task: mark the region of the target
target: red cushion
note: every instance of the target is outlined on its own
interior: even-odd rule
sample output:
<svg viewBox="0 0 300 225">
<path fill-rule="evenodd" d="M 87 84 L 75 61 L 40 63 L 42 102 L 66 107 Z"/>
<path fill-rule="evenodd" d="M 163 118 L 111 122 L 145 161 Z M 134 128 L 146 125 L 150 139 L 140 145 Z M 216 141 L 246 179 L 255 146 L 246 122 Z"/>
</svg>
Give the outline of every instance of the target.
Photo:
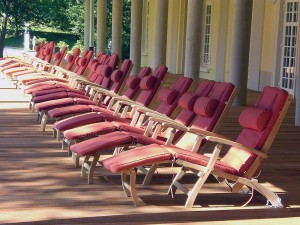
<svg viewBox="0 0 300 225">
<path fill-rule="evenodd" d="M 62 54 L 59 52 L 57 52 L 54 56 L 54 57 L 56 60 L 60 59 L 60 58 Z"/>
<path fill-rule="evenodd" d="M 46 56 L 50 54 L 51 50 L 48 48 L 47 48 L 43 50 L 43 55 Z"/>
<path fill-rule="evenodd" d="M 117 127 L 113 124 L 110 122 L 100 122 L 98 123 L 94 123 L 78 127 L 68 130 L 64 132 L 64 136 L 69 140 L 81 139 L 82 138 L 92 137 L 96 135 L 101 135 L 109 133 L 117 130 Z"/>
<path fill-rule="evenodd" d="M 133 138 L 129 135 L 125 133 L 118 132 L 118 136 L 113 132 L 102 136 L 78 143 L 71 146 L 71 151 L 76 153 L 81 156 L 90 155 L 92 155 L 102 150 L 108 149 L 122 143 L 131 143 L 132 139 Z"/>
<path fill-rule="evenodd" d="M 168 88 L 164 88 L 160 89 L 160 90 L 158 94 L 158 98 L 163 102 L 168 104 L 172 104 L 174 100 L 175 100 L 179 93 L 176 90 Z"/>
<path fill-rule="evenodd" d="M 93 72 L 95 72 L 97 68 L 97 67 L 101 64 L 97 62 L 93 62 L 91 65 L 90 70 Z"/>
<path fill-rule="evenodd" d="M 111 80 L 114 82 L 118 82 L 122 79 L 123 75 L 122 71 L 118 70 L 115 70 L 111 75 Z"/>
<path fill-rule="evenodd" d="M 67 55 L 66 59 L 68 63 L 71 63 L 73 61 L 74 57 L 72 54 L 68 54 L 70 55 Z"/>
<path fill-rule="evenodd" d="M 210 158 L 201 154 L 185 150 L 174 147 L 168 147 L 166 146 L 165 148 L 176 152 L 175 157 L 176 155 L 176 158 L 199 165 L 203 166 L 207 166 L 208 162 L 209 162 Z M 236 170 L 236 169 L 225 163 L 218 160 L 217 160 L 215 166 L 214 164 L 214 169 L 215 169 L 228 173 L 234 174 L 236 175 L 240 173 Z"/>
<path fill-rule="evenodd" d="M 104 120 L 103 117 L 100 116 L 99 113 L 93 112 L 89 112 L 91 113 L 86 113 L 81 115 L 77 115 L 69 118 L 64 119 L 59 121 L 54 124 L 54 127 L 59 130 L 62 131 L 68 130 L 73 128 L 76 127 L 84 125 L 93 123 L 100 122 Z"/>
<path fill-rule="evenodd" d="M 240 115 L 239 120 L 239 122 L 242 127 L 251 129 L 255 130 L 260 131 L 264 129 L 271 115 L 271 112 L 263 109 L 255 108 L 245 108 Z"/>
<path fill-rule="evenodd" d="M 145 146 L 124 152 L 120 154 L 111 157 L 107 159 L 102 161 L 103 166 L 107 169 L 115 173 L 124 170 L 134 168 L 138 166 L 149 165 L 162 161 L 168 160 L 172 160 L 173 157 L 171 153 L 165 150 L 164 147 L 156 144 L 152 144 L 152 145 Z"/>
<path fill-rule="evenodd" d="M 58 118 L 63 116 L 70 115 L 78 113 L 82 113 L 89 112 L 91 111 L 89 106 L 85 105 L 71 105 L 73 106 L 69 106 L 60 108 L 56 108 L 48 111 L 48 115 L 52 118 Z"/>
<path fill-rule="evenodd" d="M 87 62 L 87 59 L 85 58 L 80 58 L 78 62 L 78 65 L 81 66 L 85 66 Z"/>
<path fill-rule="evenodd" d="M 40 49 L 40 46 L 38 45 L 34 47 L 34 49 L 37 53 Z"/>
<path fill-rule="evenodd" d="M 126 81 L 126 86 L 131 89 L 135 89 L 140 83 L 140 78 L 136 75 L 132 75 L 128 77 Z"/>
<path fill-rule="evenodd" d="M 212 99 L 209 97 L 198 97 L 195 103 L 194 108 L 194 112 L 200 116 L 211 117 L 215 110 L 218 104 L 218 100 L 214 99 Z"/>
<path fill-rule="evenodd" d="M 69 105 L 73 105 L 73 98 L 60 98 L 62 99 L 57 99 L 44 102 L 39 103 L 35 105 L 35 108 L 38 110 L 36 111 L 48 110 L 59 107 L 61 107 Z"/>
<path fill-rule="evenodd" d="M 140 83 L 140 88 L 144 90 L 148 90 L 152 88 L 156 81 L 157 80 L 156 77 L 152 76 L 150 76 L 142 78 L 141 82 Z"/>
<path fill-rule="evenodd" d="M 110 77 L 110 68 L 107 66 L 105 65 L 101 65 L 97 67 L 96 72 L 98 74 L 102 76 L 109 77 Z"/>
<path fill-rule="evenodd" d="M 66 98 L 68 97 L 66 92 L 64 91 L 62 92 L 58 92 L 45 95 L 37 96 L 32 98 L 31 101 L 35 103 L 37 103 L 53 100 L 55 99 Z"/>
<path fill-rule="evenodd" d="M 196 100 L 198 96 L 192 93 L 187 93 L 189 92 L 185 93 L 179 98 L 178 102 L 179 106 L 180 106 L 185 109 L 192 111 L 193 111 L 194 105 Z"/>
</svg>

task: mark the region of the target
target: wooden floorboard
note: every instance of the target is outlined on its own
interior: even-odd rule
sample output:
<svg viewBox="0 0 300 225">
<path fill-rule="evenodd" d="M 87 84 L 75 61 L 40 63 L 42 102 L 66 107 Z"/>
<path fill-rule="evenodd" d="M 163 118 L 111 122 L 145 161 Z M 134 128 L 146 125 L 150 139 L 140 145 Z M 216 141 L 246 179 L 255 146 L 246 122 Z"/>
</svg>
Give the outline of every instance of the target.
<svg viewBox="0 0 300 225">
<path fill-rule="evenodd" d="M 295 105 L 292 105 L 270 151 L 270 155 L 264 162 L 259 180 L 262 184 L 266 185 L 279 194 L 285 207 L 276 209 L 264 207 L 266 200 L 256 192 L 251 202 L 245 207 L 240 207 L 249 199 L 251 195 L 232 194 L 227 187 L 216 183 L 211 179 L 197 199 L 195 206 L 191 209 L 184 209 L 185 196 L 180 193 L 173 198 L 165 194 L 173 174 L 170 170 L 162 171 L 154 180 L 154 184 L 144 187 L 138 185 L 138 193 L 143 206 L 135 208 L 132 203 L 131 199 L 126 197 L 121 188 L 119 176 L 100 169 L 97 170 L 94 185 L 88 185 L 85 179 L 80 178 L 80 171 L 74 167 L 70 157 L 61 148 L 61 144 L 53 139 L 50 126 L 42 133 L 33 113 L 28 110 L 28 99 L 24 99 L 19 91 L 11 89 L 0 89 L 0 224 L 36 225 L 45 224 L 75 225 L 84 224 L 88 225 L 101 224 L 240 224 L 300 224 L 300 193 L 299 189 L 300 179 L 300 128 L 293 125 Z M 225 120 L 220 133 L 227 136 L 234 138 L 240 130 L 237 123 L 239 113 L 243 107 L 233 107 Z M 249 91 L 249 104 L 253 102 L 258 93 Z M 194 177 L 189 176 L 185 179 L 185 183 L 194 182 Z M 142 181 L 142 176 L 138 176 L 138 182 Z"/>
</svg>

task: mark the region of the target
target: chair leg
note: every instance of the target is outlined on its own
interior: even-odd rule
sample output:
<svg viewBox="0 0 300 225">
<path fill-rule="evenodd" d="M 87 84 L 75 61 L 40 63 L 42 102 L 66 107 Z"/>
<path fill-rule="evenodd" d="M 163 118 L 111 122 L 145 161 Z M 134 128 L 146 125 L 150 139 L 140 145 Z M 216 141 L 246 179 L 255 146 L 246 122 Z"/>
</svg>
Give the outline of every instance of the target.
<svg viewBox="0 0 300 225">
<path fill-rule="evenodd" d="M 146 170 L 146 172 L 147 170 L 146 175 L 144 179 L 142 184 L 143 186 L 148 185 L 149 185 L 156 170 L 158 166 L 156 165 L 158 164 L 154 164 L 149 168 L 151 169 Z"/>
<path fill-rule="evenodd" d="M 174 178 L 169 188 L 168 193 L 170 195 L 174 195 L 176 192 L 177 188 L 181 189 L 183 192 L 187 194 L 188 190 L 186 187 L 179 182 L 185 174 L 186 172 L 186 170 L 182 167 L 178 172 Z"/>
<path fill-rule="evenodd" d="M 81 171 L 81 176 L 82 178 L 86 177 L 87 173 L 90 169 L 90 165 L 89 161 L 90 157 L 89 154 L 87 157 L 86 155 L 82 164 Z"/>
<path fill-rule="evenodd" d="M 79 168 L 80 166 L 80 156 L 77 154 L 72 152 L 72 159 L 74 163 L 76 168 Z"/>
<path fill-rule="evenodd" d="M 44 133 L 46 126 L 48 119 L 48 115 L 44 114 L 42 119 L 41 120 L 41 128 Z"/>
<path fill-rule="evenodd" d="M 257 182 L 259 181 L 255 179 L 248 180 L 250 179 L 244 178 L 243 178 L 238 181 L 240 181 L 242 180 L 244 184 L 250 187 L 252 187 L 257 191 L 261 193 L 261 194 L 267 198 L 268 202 L 270 202 L 272 206 L 272 207 L 276 208 L 280 208 L 284 206 L 283 205 L 281 202 L 281 198 L 277 197 L 279 196 L 267 188 Z"/>
<path fill-rule="evenodd" d="M 93 182 L 93 177 L 95 169 L 100 157 L 100 153 L 97 153 L 93 158 L 93 160 L 90 166 L 90 168 L 88 172 L 88 184 L 92 184 Z"/>
<path fill-rule="evenodd" d="M 136 187 L 136 169 L 132 169 L 128 171 L 124 171 L 121 173 L 121 177 L 123 189 L 127 196 L 129 197 L 131 196 L 135 206 L 139 206 L 138 197 L 137 198 Z M 130 183 L 128 183 L 128 174 L 130 177 Z"/>
</svg>

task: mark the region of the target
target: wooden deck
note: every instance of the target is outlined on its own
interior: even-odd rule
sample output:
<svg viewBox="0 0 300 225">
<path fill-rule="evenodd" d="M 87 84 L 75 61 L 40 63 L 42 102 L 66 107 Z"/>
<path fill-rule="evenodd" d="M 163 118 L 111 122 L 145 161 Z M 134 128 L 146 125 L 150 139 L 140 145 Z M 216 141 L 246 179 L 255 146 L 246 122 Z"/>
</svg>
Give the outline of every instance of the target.
<svg viewBox="0 0 300 225">
<path fill-rule="evenodd" d="M 212 181 L 206 185 L 202 193 L 198 195 L 194 209 L 184 209 L 185 196 L 180 193 L 173 198 L 165 194 L 172 177 L 171 170 L 164 171 L 154 179 L 154 184 L 146 187 L 138 186 L 138 193 L 144 205 L 135 209 L 130 198 L 125 197 L 120 184 L 119 174 L 111 174 L 99 168 L 93 185 L 88 185 L 86 179 L 80 178 L 80 171 L 73 166 L 71 159 L 61 148 L 60 143 L 54 140 L 49 127 L 46 132 L 42 133 L 33 113 L 29 111 L 27 102 L 17 90 L 11 89 L 0 89 L 0 220 L 0 224 L 25 224 L 36 225 L 46 224 L 73 225 L 86 224 L 90 225 L 99 224 L 207 224 L 300 224 L 300 127 L 293 126 L 294 118 L 294 104 L 290 109 L 270 152 L 270 155 L 263 164 L 262 172 L 258 179 L 262 183 L 278 193 L 285 207 L 276 209 L 265 207 L 266 199 L 257 193 L 246 207 L 240 207 L 249 199 L 251 195 L 232 194 L 228 188 Z M 220 133 L 234 138 L 239 130 L 237 123 L 237 117 L 241 107 L 233 107 L 227 117 Z M 257 94 L 256 92 L 249 92 L 249 102 L 251 103 Z M 193 182 L 193 176 L 187 178 L 185 182 Z"/>
</svg>

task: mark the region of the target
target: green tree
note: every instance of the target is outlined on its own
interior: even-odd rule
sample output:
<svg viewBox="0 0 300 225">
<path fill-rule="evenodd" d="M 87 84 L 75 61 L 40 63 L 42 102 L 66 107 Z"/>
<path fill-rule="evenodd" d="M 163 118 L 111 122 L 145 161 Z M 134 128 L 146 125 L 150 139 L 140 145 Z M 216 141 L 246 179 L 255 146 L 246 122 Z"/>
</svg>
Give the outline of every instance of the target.
<svg viewBox="0 0 300 225">
<path fill-rule="evenodd" d="M 2 59 L 3 55 L 3 52 L 5 44 L 5 37 L 7 29 L 7 25 L 10 11 L 10 1 L 8 0 L 3 0 L 2 2 L 1 0 L 0 7 L 1 17 L 0 19 L 2 24 L 1 28 L 0 37 L 0 56 Z"/>
</svg>

